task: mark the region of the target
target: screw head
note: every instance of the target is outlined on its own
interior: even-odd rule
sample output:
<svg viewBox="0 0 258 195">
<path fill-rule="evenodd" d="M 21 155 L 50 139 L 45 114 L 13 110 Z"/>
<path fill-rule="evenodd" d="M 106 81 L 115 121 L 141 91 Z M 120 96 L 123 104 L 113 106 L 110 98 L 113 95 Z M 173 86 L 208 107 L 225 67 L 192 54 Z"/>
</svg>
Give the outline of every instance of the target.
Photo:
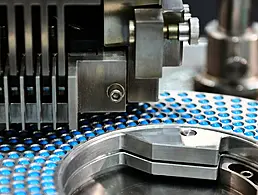
<svg viewBox="0 0 258 195">
<path fill-rule="evenodd" d="M 107 88 L 107 95 L 110 99 L 112 102 L 117 103 L 121 102 L 123 99 L 125 95 L 125 91 L 123 87 L 124 86 L 119 85 L 121 84 L 116 83 L 111 85 Z"/>
</svg>

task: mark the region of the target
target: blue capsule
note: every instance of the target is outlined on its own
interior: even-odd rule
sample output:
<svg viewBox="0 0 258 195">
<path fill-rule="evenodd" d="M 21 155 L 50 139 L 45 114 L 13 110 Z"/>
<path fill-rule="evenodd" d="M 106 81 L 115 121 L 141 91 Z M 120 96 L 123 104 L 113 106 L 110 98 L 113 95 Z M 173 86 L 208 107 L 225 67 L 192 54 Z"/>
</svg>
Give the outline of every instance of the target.
<svg viewBox="0 0 258 195">
<path fill-rule="evenodd" d="M 45 188 L 49 188 L 54 187 L 54 182 L 50 181 L 46 181 L 42 182 L 42 187 Z"/>
<path fill-rule="evenodd" d="M 188 94 L 184 92 L 180 93 L 179 92 L 178 96 L 183 97 L 189 96 L 188 95 Z"/>
<path fill-rule="evenodd" d="M 9 152 L 8 158 L 16 159 L 20 157 L 20 155 L 19 154 L 15 152 L 11 152 L 10 154 Z"/>
<path fill-rule="evenodd" d="M 250 112 L 257 112 L 258 110 L 257 108 L 256 108 L 250 107 L 252 108 L 248 108 L 246 109 Z"/>
<path fill-rule="evenodd" d="M 20 167 L 17 167 L 13 170 L 17 173 L 25 173 L 27 170 L 27 168 L 22 166 L 18 166 Z"/>
<path fill-rule="evenodd" d="M 65 144 L 60 147 L 60 148 L 65 151 L 70 151 L 71 149 L 70 145 L 66 144 Z"/>
<path fill-rule="evenodd" d="M 46 150 L 42 150 L 39 152 L 39 156 L 46 157 L 48 157 L 50 155 L 48 151 Z"/>
<path fill-rule="evenodd" d="M 158 103 L 154 105 L 158 108 L 161 108 L 165 106 L 165 104 L 163 103 Z"/>
<path fill-rule="evenodd" d="M 16 191 L 15 190 L 14 195 L 27 195 L 26 191 L 20 190 Z"/>
<path fill-rule="evenodd" d="M 46 194 L 49 195 L 47 194 L 51 195 L 56 193 L 56 190 L 53 188 L 49 188 L 44 190 L 44 194 Z"/>
<path fill-rule="evenodd" d="M 86 137 L 81 135 L 78 135 L 75 137 L 77 141 L 81 143 L 87 141 Z"/>
<path fill-rule="evenodd" d="M 244 133 L 245 130 L 242 128 L 238 128 L 233 131 L 236 133 Z"/>
<path fill-rule="evenodd" d="M 236 127 L 240 126 L 243 126 L 245 124 L 242 122 L 235 122 L 234 121 L 233 126 L 238 126 Z"/>
<path fill-rule="evenodd" d="M 199 124 L 203 126 L 210 125 L 210 122 L 208 121 L 200 121 Z"/>
<path fill-rule="evenodd" d="M 14 183 L 13 186 L 15 189 L 21 189 L 25 188 L 25 184 L 21 182 L 19 183 Z"/>
<path fill-rule="evenodd" d="M 239 98 L 235 98 L 231 99 L 231 102 L 236 103 L 240 103 L 241 101 L 241 99 Z"/>
<path fill-rule="evenodd" d="M 30 163 L 29 159 L 23 158 L 24 159 L 19 159 L 18 164 L 21 165 L 26 165 L 30 164 Z"/>
<path fill-rule="evenodd" d="M 226 130 L 233 130 L 234 127 L 232 125 L 229 125 L 221 127 Z"/>
<path fill-rule="evenodd" d="M 151 123 L 154 124 L 160 124 L 162 122 L 158 119 L 154 119 L 156 118 L 152 119 L 151 118 Z"/>
<path fill-rule="evenodd" d="M 186 104 L 186 107 L 190 109 L 197 107 L 196 106 L 196 104 Z"/>
<path fill-rule="evenodd" d="M 194 125 L 192 124 L 197 124 L 199 122 L 196 120 L 191 120 L 187 122 L 189 123 L 188 124 Z"/>
<path fill-rule="evenodd" d="M 31 148 L 31 150 L 36 152 L 41 150 L 40 145 L 34 144 L 36 145 L 32 145 Z"/>
<path fill-rule="evenodd" d="M 167 116 L 163 113 L 161 113 L 157 112 L 155 115 L 155 117 L 159 118 L 163 118 Z"/>
<path fill-rule="evenodd" d="M 187 103 L 192 102 L 192 99 L 190 98 L 183 98 L 182 101 Z"/>
<path fill-rule="evenodd" d="M 255 123 L 258 122 L 254 119 L 248 119 L 247 118 L 246 123 L 253 124 L 251 123 Z"/>
<path fill-rule="evenodd" d="M 190 114 L 182 114 L 181 117 L 185 119 L 193 118 L 192 117 L 192 115 Z"/>
<path fill-rule="evenodd" d="M 248 105 L 251 106 L 255 107 L 258 106 L 258 102 L 248 102 Z"/>
<path fill-rule="evenodd" d="M 11 174 L 12 173 L 10 169 L 5 168 L 1 168 L 0 171 L 0 175 L 6 176 Z"/>
<path fill-rule="evenodd" d="M 39 179 L 35 178 L 31 178 L 27 181 L 28 185 L 36 185 L 40 184 Z"/>
<path fill-rule="evenodd" d="M 208 110 L 212 108 L 212 106 L 210 105 L 202 105 L 201 108 L 205 110 Z"/>
<path fill-rule="evenodd" d="M 205 116 L 203 115 L 197 115 L 193 117 L 199 120 L 201 120 L 205 118 Z"/>
<path fill-rule="evenodd" d="M 218 110 L 216 111 L 223 112 L 224 112 L 228 110 L 226 107 L 220 107 L 216 108 Z"/>
<path fill-rule="evenodd" d="M 212 116 L 214 117 L 209 117 L 208 119 L 209 121 L 213 121 L 213 122 L 218 120 L 218 117 L 216 117 Z"/>
<path fill-rule="evenodd" d="M 181 119 L 174 121 L 178 124 L 184 124 L 186 121 L 184 119 Z"/>
<path fill-rule="evenodd" d="M 40 192 L 40 187 L 36 186 L 31 186 L 30 188 L 29 186 L 29 191 L 32 193 L 36 193 Z"/>
<path fill-rule="evenodd" d="M 3 164 L 3 166 L 9 167 L 13 167 L 15 165 L 15 161 L 11 160 L 4 160 L 2 164 Z"/>
<path fill-rule="evenodd" d="M 25 176 L 23 175 L 19 175 L 21 174 L 17 175 L 14 175 L 13 178 L 14 181 L 24 181 L 25 180 Z"/>
<path fill-rule="evenodd" d="M 170 93 L 166 92 L 164 92 L 159 95 L 163 96 L 167 97 L 165 96 L 170 96 Z"/>
<path fill-rule="evenodd" d="M 233 116 L 232 119 L 235 120 L 243 120 L 243 117 L 241 116 Z"/>
<path fill-rule="evenodd" d="M 169 114 L 168 117 L 172 119 L 178 118 L 179 116 L 179 114 L 175 113 L 171 113 L 173 114 Z"/>
<path fill-rule="evenodd" d="M 42 166 L 38 164 L 32 164 L 30 167 L 30 169 L 36 171 L 34 170 L 38 171 L 41 170 Z"/>
<path fill-rule="evenodd" d="M 7 177 L 0 177 L 0 184 L 2 185 L 6 185 L 10 183 L 10 179 Z"/>
<path fill-rule="evenodd" d="M 168 102 L 174 102 L 176 100 L 173 98 L 166 98 L 165 101 Z"/>
<path fill-rule="evenodd" d="M 170 108 L 165 108 L 167 107 L 161 109 L 161 111 L 165 113 L 168 113 L 172 111 L 172 109 Z"/>
<path fill-rule="evenodd" d="M 118 127 L 116 128 L 121 129 L 125 129 L 126 127 L 123 123 L 119 123 L 115 125 Z"/>
<path fill-rule="evenodd" d="M 181 106 L 181 104 L 179 103 L 174 103 L 169 105 L 172 106 L 170 107 L 177 108 Z"/>
<path fill-rule="evenodd" d="M 213 99 L 218 100 L 223 100 L 224 99 L 223 96 L 214 96 Z"/>
<path fill-rule="evenodd" d="M 222 118 L 221 123 L 227 124 L 231 122 L 231 120 L 229 119 L 223 119 Z"/>
<path fill-rule="evenodd" d="M 204 94 L 196 94 L 196 97 L 199 98 L 205 98 L 207 96 Z"/>
<path fill-rule="evenodd" d="M 208 104 L 209 102 L 210 101 L 206 99 L 203 99 L 199 100 L 199 103 L 204 104 Z"/>
<path fill-rule="evenodd" d="M 35 171 L 30 171 L 28 174 L 29 177 L 39 177 L 40 175 L 40 173 Z"/>
<path fill-rule="evenodd" d="M 244 135 L 249 136 L 247 137 L 252 136 L 252 137 L 256 134 L 254 132 L 250 131 L 249 132 L 245 132 Z"/>
<path fill-rule="evenodd" d="M 230 106 L 233 107 L 231 108 L 238 109 L 242 107 L 242 105 L 240 104 L 234 104 Z"/>
<path fill-rule="evenodd" d="M 11 190 L 10 188 L 6 186 L 2 186 L 1 188 L 0 186 L 0 193 L 3 194 L 10 194 Z"/>
<path fill-rule="evenodd" d="M 104 130 L 100 128 L 96 128 L 95 130 L 94 128 L 94 132 L 96 135 L 100 135 L 105 133 L 105 131 Z"/>
<path fill-rule="evenodd" d="M 220 123 L 212 123 L 211 126 L 214 127 L 219 128 L 217 127 L 222 127 L 222 124 Z"/>
<path fill-rule="evenodd" d="M 250 118 L 256 118 L 257 116 L 257 114 L 253 113 L 247 113 L 246 116 Z"/>
<path fill-rule="evenodd" d="M 220 106 L 224 106 L 226 103 L 222 101 L 218 101 L 220 102 L 215 102 L 215 105 Z"/>
<path fill-rule="evenodd" d="M 1 145 L 0 147 L 0 151 L 5 152 L 7 152 L 11 150 L 11 147 L 8 145 Z"/>
<path fill-rule="evenodd" d="M 189 111 L 193 114 L 197 114 L 201 113 L 201 110 L 197 109 L 193 110 L 191 110 Z"/>
<path fill-rule="evenodd" d="M 179 108 L 181 109 L 176 109 L 176 112 L 181 113 L 183 113 L 187 111 L 185 108 Z"/>
<path fill-rule="evenodd" d="M 173 121 L 169 119 L 165 119 L 164 121 L 163 119 L 163 123 L 168 124 L 172 124 L 173 122 Z"/>
<path fill-rule="evenodd" d="M 148 121 L 147 121 L 143 119 L 144 120 L 139 120 L 139 124 L 141 125 L 145 125 L 149 124 Z"/>
<path fill-rule="evenodd" d="M 52 144 L 49 144 L 45 146 L 45 149 L 49 151 L 53 151 L 57 148 Z"/>
<path fill-rule="evenodd" d="M 204 114 L 209 115 L 214 115 L 216 113 L 213 111 L 205 111 Z"/>
<path fill-rule="evenodd" d="M 246 128 L 245 129 L 249 130 L 253 130 L 257 127 L 253 125 L 249 125 L 244 127 Z"/>
<path fill-rule="evenodd" d="M 25 151 L 25 147 L 22 145 L 17 145 L 15 148 L 16 151 L 21 152 Z"/>
<path fill-rule="evenodd" d="M 237 115 L 242 114 L 242 111 L 240 110 L 232 110 L 232 113 Z"/>
</svg>

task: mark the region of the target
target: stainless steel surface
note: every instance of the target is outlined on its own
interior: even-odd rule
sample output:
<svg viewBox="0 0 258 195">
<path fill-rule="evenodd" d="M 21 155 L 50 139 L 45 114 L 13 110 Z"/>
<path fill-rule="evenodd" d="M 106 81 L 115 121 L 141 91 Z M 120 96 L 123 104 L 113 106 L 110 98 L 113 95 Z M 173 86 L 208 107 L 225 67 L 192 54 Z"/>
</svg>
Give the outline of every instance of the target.
<svg viewBox="0 0 258 195">
<path fill-rule="evenodd" d="M 250 13 L 252 5 L 252 1 L 250 0 L 219 0 L 219 10 L 220 8 L 219 15 L 219 26 L 220 30 L 221 30 L 230 36 L 240 36 L 245 33 L 250 24 L 251 20 L 251 15 Z"/>
<path fill-rule="evenodd" d="M 118 83 L 120 85 L 125 88 L 126 86 L 126 59 L 124 53 L 105 53 L 97 55 L 89 55 L 86 60 L 78 61 L 78 68 L 77 72 L 78 82 L 78 110 L 80 113 L 101 112 L 106 112 L 115 111 L 117 112 L 125 110 L 126 102 L 126 94 L 123 98 L 119 103 L 115 103 L 110 100 L 110 98 L 106 95 L 106 91 L 109 86 L 114 83 Z"/>
<path fill-rule="evenodd" d="M 257 53 L 258 33 L 255 22 L 251 21 L 251 1 L 243 1 L 225 0 L 220 2 L 220 13 L 218 21 L 212 21 L 207 25 L 206 30 L 208 37 L 207 60 L 206 66 L 198 76 L 196 76 L 195 83 L 195 89 L 199 91 L 203 91 L 226 94 L 245 97 L 255 99 L 257 98 L 257 84 L 258 82 L 257 77 L 258 73 L 257 64 L 258 60 Z"/>
<path fill-rule="evenodd" d="M 136 79 L 135 76 L 135 63 L 134 58 L 135 60 L 135 54 L 133 49 L 135 45 L 131 44 L 130 45 L 128 49 L 128 71 L 127 96 L 128 102 L 132 103 L 145 101 L 143 100 L 147 99 L 149 101 L 153 102 L 158 100 L 159 84 L 159 80 L 157 79 Z"/>
<path fill-rule="evenodd" d="M 135 26 L 136 30 L 135 35 L 135 79 L 158 79 L 162 77 L 163 56 L 164 50 L 164 39 L 163 30 L 164 24 L 163 17 L 161 9 L 135 9 Z M 148 36 L 145 35 L 148 34 Z"/>
<path fill-rule="evenodd" d="M 137 1 L 135 0 L 131 1 L 125 0 L 127 1 L 113 0 L 104 0 L 104 42 L 105 46 L 120 45 L 127 45 L 129 36 L 129 32 L 128 29 L 129 25 L 128 20 L 132 20 L 133 19 L 133 15 L 130 16 L 130 12 L 132 12 L 134 7 L 143 6 L 147 6 L 154 5 L 158 6 L 160 2 L 157 0 L 152 0 L 142 1 L 144 0 Z"/>
<path fill-rule="evenodd" d="M 245 141 L 238 137 L 232 137 L 232 135 L 225 134 L 202 129 L 193 129 L 197 133 L 189 137 L 179 132 L 184 131 L 189 131 L 193 130 L 186 127 L 170 126 L 150 126 L 146 127 L 129 128 L 123 131 L 110 133 L 91 140 L 75 149 L 62 161 L 55 175 L 59 193 L 64 194 L 72 194 L 78 191 L 86 184 L 90 182 L 95 178 L 105 174 L 108 170 L 126 166 L 154 175 L 181 177 L 186 178 L 197 178 L 207 180 L 216 180 L 232 190 L 236 190 L 240 194 L 256 194 L 258 189 L 254 180 L 246 178 L 237 173 L 238 169 L 234 169 L 235 163 L 237 166 L 241 164 L 251 168 L 256 175 L 257 171 L 256 168 L 246 161 L 239 162 L 241 159 L 254 160 L 251 156 L 255 154 L 250 152 L 248 157 L 241 153 L 236 153 L 235 148 L 244 148 L 248 149 L 254 147 L 257 151 L 257 145 L 251 142 Z M 214 135 L 219 139 L 213 143 L 208 138 L 210 135 L 214 139 Z M 211 166 L 209 157 L 212 157 L 214 153 L 216 159 Z M 232 149 L 229 144 L 231 140 L 235 140 L 236 144 Z M 231 155 L 238 159 L 233 162 L 229 160 Z M 116 189 L 118 194 L 123 186 L 118 185 Z M 239 183 L 232 182 L 229 178 L 235 178 Z M 189 161 L 184 158 L 176 160 L 180 156 L 189 158 Z M 189 153 L 186 151 L 190 148 L 194 150 Z M 209 149 L 211 153 L 202 153 Z M 172 155 L 174 150 L 177 150 L 176 154 Z M 144 191 L 138 194 L 146 194 Z M 92 190 L 89 186 L 87 190 Z M 202 158 L 203 155 L 208 158 Z M 255 163 L 258 161 L 251 161 Z M 240 187 L 239 185 L 245 185 Z"/>
</svg>

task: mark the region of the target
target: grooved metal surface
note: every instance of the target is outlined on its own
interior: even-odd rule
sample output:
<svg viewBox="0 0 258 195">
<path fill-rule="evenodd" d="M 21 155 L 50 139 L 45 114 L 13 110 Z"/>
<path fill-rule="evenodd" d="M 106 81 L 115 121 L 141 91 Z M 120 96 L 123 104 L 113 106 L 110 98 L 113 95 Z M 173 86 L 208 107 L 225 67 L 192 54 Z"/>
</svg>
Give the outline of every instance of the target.
<svg viewBox="0 0 258 195">
<path fill-rule="evenodd" d="M 165 92 L 160 95 L 160 101 L 155 103 L 141 103 L 128 106 L 127 112 L 95 115 L 80 115 L 79 129 L 68 130 L 66 127 L 54 129 L 50 127 L 45 127 L 38 131 L 36 126 L 32 126 L 26 130 L 7 130 L 0 132 L 0 194 L 13 194 L 17 195 L 30 194 L 55 194 L 54 173 L 58 164 L 67 153 L 79 144 L 102 134 L 121 129 L 132 127 L 155 124 L 176 124 L 182 126 L 189 126 L 207 128 L 235 134 L 239 135 L 258 143 L 258 137 L 257 124 L 258 102 L 256 101 L 234 97 L 211 94 L 188 92 Z"/>
</svg>

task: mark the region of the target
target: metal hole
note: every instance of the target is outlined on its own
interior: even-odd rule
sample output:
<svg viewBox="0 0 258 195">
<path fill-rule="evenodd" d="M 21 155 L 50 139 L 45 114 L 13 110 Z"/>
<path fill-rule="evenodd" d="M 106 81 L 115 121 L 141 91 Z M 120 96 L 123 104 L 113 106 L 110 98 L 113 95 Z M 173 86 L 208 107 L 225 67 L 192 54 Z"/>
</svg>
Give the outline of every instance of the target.
<svg viewBox="0 0 258 195">
<path fill-rule="evenodd" d="M 197 132 L 195 130 L 189 129 L 183 129 L 185 130 L 181 130 L 180 134 L 181 132 L 181 135 L 186 136 L 193 136 L 197 135 Z"/>
<path fill-rule="evenodd" d="M 250 171 L 242 171 L 240 174 L 248 179 L 253 177 L 255 175 Z"/>
</svg>

